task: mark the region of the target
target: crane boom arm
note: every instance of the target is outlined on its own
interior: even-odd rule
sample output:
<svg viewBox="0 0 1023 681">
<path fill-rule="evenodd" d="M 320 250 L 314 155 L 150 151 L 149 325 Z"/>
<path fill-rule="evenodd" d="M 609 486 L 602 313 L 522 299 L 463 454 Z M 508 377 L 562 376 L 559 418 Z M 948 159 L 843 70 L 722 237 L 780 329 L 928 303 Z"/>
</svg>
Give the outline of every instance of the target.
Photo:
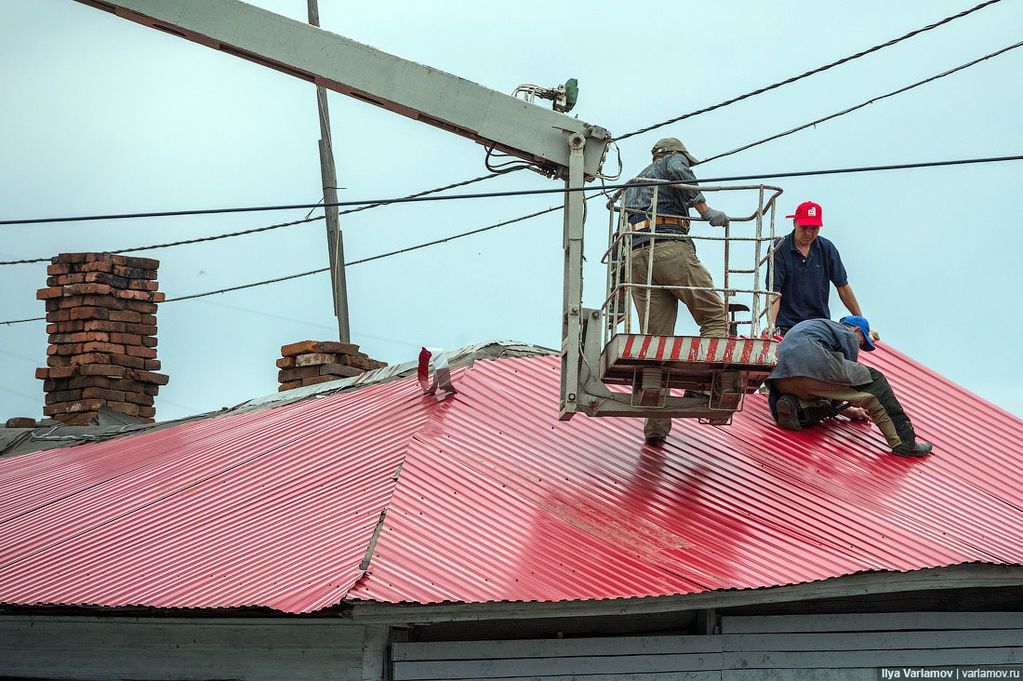
<svg viewBox="0 0 1023 681">
<path fill-rule="evenodd" d="M 333 33 L 235 0 L 76 0 L 133 21 L 176 35 L 275 69 L 335 91 L 440 128 L 539 165 L 558 177 L 566 177 L 569 160 L 568 134 L 577 133 L 585 137 L 584 174 L 589 177 L 596 175 L 610 140 L 607 130 L 481 86 L 459 77 L 384 52 Z"/>
</svg>

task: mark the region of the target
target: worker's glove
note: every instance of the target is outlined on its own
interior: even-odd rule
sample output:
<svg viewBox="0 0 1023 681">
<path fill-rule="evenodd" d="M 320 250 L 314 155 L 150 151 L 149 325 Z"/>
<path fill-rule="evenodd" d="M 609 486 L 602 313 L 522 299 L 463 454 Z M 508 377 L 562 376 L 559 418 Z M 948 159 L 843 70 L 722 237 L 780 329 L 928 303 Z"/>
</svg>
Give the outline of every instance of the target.
<svg viewBox="0 0 1023 681">
<path fill-rule="evenodd" d="M 878 332 L 876 330 L 872 329 L 870 331 L 870 336 L 872 341 L 875 342 L 880 340 L 880 336 Z"/>
<path fill-rule="evenodd" d="M 709 225 L 717 227 L 723 227 L 729 225 L 729 217 L 724 212 L 709 208 L 701 214 L 701 217 L 709 221 Z"/>
</svg>

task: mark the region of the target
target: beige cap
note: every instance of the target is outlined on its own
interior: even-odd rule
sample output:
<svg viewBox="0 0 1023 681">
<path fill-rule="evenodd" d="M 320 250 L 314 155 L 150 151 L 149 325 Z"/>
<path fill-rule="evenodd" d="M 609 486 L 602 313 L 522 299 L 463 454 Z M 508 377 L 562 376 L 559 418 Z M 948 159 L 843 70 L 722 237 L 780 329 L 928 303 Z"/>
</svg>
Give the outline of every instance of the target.
<svg viewBox="0 0 1023 681">
<path fill-rule="evenodd" d="M 672 152 L 679 152 L 683 154 L 691 165 L 695 165 L 700 162 L 689 152 L 685 146 L 678 138 L 671 137 L 661 139 L 652 147 L 651 154 L 655 157 Z"/>
</svg>

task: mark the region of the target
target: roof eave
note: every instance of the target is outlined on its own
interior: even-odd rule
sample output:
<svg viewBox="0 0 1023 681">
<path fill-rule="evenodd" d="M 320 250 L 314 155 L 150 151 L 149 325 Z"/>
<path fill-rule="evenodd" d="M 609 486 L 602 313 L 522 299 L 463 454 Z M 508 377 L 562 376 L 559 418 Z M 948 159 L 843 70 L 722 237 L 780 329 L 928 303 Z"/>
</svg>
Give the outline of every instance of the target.
<svg viewBox="0 0 1023 681">
<path fill-rule="evenodd" d="M 636 615 L 676 611 L 714 609 L 880 594 L 973 588 L 990 588 L 1023 586 L 1023 566 L 972 563 L 904 572 L 866 572 L 807 583 L 756 589 L 713 591 L 672 596 L 603 600 L 547 602 L 512 602 L 419 604 L 394 604 L 359 601 L 351 602 L 351 618 L 355 624 L 407 624 L 422 625 L 445 622 Z"/>
</svg>

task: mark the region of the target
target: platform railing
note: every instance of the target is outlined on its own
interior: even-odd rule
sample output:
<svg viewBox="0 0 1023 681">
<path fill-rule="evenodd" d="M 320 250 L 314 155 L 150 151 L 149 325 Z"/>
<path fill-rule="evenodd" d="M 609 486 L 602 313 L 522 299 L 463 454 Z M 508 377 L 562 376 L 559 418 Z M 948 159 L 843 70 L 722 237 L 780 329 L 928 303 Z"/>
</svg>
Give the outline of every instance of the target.
<svg viewBox="0 0 1023 681">
<path fill-rule="evenodd" d="M 770 306 L 778 294 L 774 292 L 773 269 L 768 266 L 773 260 L 776 241 L 775 224 L 776 202 L 783 189 L 767 185 L 727 186 L 701 186 L 667 182 L 654 184 L 649 211 L 625 207 L 625 191 L 609 207 L 608 247 L 601 260 L 607 265 L 606 295 L 601 308 L 604 345 L 617 333 L 641 333 L 649 327 L 651 293 L 647 293 L 644 309 L 637 309 L 635 322 L 629 300 L 639 290 L 667 290 L 673 292 L 684 290 L 710 291 L 720 295 L 725 312 L 731 313 L 730 328 L 749 327 L 739 335 L 757 337 L 767 330 Z M 704 265 L 721 286 L 706 287 L 653 284 L 653 258 L 648 258 L 647 284 L 633 281 L 632 262 L 634 241 L 638 236 L 644 239 L 643 247 L 655 249 L 657 243 L 674 241 L 723 242 L 723 262 L 718 277 L 705 260 Z M 756 207 L 750 215 L 730 216 L 730 223 L 723 228 L 699 225 L 708 221 L 698 217 L 672 215 L 657 212 L 662 189 L 667 186 L 701 192 L 756 192 Z M 681 219 L 688 234 L 657 232 L 657 218 Z M 629 219 L 640 215 L 650 228 L 637 230 Z M 724 230 L 721 235 L 692 232 L 692 227 L 705 230 Z M 748 319 L 734 319 L 737 309 L 750 313 Z M 746 285 L 736 280 L 736 276 L 748 277 Z M 636 182 L 659 182 L 646 178 L 636 178 Z M 733 267 L 733 263 L 741 263 L 745 259 L 746 267 Z M 638 320 L 639 330 L 633 330 Z"/>
</svg>

